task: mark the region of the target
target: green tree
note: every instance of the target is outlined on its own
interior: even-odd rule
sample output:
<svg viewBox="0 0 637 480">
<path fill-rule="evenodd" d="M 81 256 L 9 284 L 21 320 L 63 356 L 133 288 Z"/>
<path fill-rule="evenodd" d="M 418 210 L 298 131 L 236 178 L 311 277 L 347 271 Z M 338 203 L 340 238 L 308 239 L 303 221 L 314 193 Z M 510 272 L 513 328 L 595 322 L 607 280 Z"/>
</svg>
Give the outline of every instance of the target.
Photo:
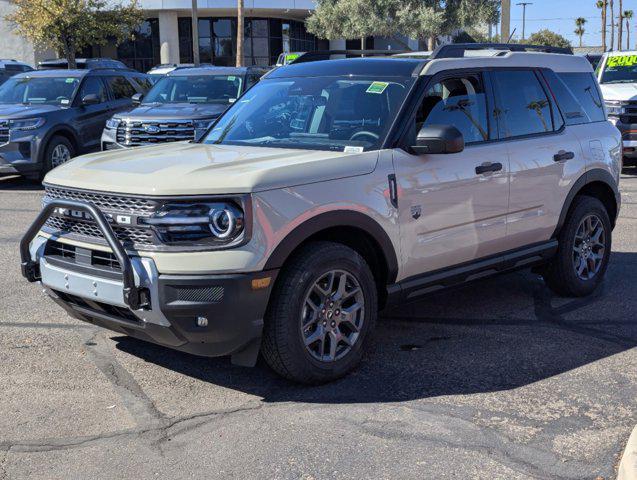
<svg viewBox="0 0 637 480">
<path fill-rule="evenodd" d="M 587 22 L 586 18 L 580 17 L 575 20 L 576 28 L 574 32 L 579 38 L 579 46 L 582 47 L 583 40 L 583 36 L 585 32 L 584 26 Z"/>
<path fill-rule="evenodd" d="M 103 0 L 13 0 L 15 11 L 4 18 L 15 25 L 16 33 L 32 41 L 39 46 L 51 48 L 63 53 L 68 62 L 69 70 L 76 67 L 76 52 L 88 46 L 106 44 L 111 38 L 118 44 L 130 37 L 144 19 L 137 0 L 130 0 L 126 4 Z"/>
<path fill-rule="evenodd" d="M 630 21 L 632 20 L 633 16 L 633 10 L 627 10 L 625 11 L 624 11 L 623 15 L 626 21 L 626 32 L 627 36 L 626 45 L 627 50 L 630 50 Z"/>
<path fill-rule="evenodd" d="M 570 42 L 564 37 L 558 34 L 547 29 L 543 29 L 531 35 L 524 43 L 542 45 L 565 48 L 570 48 L 571 46 Z"/>
<path fill-rule="evenodd" d="M 602 42 L 604 53 L 607 49 L 607 42 L 606 38 L 607 28 L 607 14 L 608 0 L 598 0 L 596 3 L 597 8 L 601 9 L 601 16 L 602 30 L 601 28 L 602 36 Z"/>
<path fill-rule="evenodd" d="M 499 17 L 499 0 L 317 0 L 317 7 L 306 23 L 308 30 L 320 37 L 330 39 L 344 38 L 349 39 L 377 36 L 391 37 L 399 34 L 403 34 L 415 39 L 428 39 L 432 48 L 436 36 L 450 34 L 461 28 L 466 28 L 482 23 L 496 23 Z"/>
</svg>

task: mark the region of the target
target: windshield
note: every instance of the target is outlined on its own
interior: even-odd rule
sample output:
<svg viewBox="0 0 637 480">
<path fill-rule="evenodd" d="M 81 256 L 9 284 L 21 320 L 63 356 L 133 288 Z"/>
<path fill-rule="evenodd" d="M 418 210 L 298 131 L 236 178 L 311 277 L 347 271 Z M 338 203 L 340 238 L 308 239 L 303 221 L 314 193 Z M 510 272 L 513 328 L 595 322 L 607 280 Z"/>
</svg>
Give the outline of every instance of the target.
<svg viewBox="0 0 637 480">
<path fill-rule="evenodd" d="M 306 77 L 296 78 L 263 80 L 251 89 L 223 115 L 205 139 L 203 143 L 313 149 L 357 152 L 379 149 L 412 83 L 412 79 L 394 79 L 350 77 Z"/>
<path fill-rule="evenodd" d="M 169 76 L 161 78 L 148 93 L 144 100 L 143 104 L 158 103 L 211 103 L 228 104 L 234 102 L 240 95 L 243 81 L 242 77 L 229 75 L 204 75 L 200 76 Z"/>
<path fill-rule="evenodd" d="M 77 77 L 53 77 L 19 78 L 13 77 L 0 86 L 0 103 L 7 104 L 37 104 L 60 105 L 70 105 L 79 86 L 81 79 Z"/>
<path fill-rule="evenodd" d="M 614 56 L 610 56 L 605 64 L 600 83 L 637 83 L 637 55 L 618 55 Z"/>
</svg>

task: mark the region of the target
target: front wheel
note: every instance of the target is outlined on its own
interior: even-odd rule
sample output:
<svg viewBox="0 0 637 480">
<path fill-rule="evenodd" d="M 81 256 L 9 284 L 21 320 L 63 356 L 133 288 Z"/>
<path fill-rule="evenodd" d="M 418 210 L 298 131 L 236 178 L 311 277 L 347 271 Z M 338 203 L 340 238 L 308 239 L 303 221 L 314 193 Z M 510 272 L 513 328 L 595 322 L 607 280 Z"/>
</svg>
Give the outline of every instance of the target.
<svg viewBox="0 0 637 480">
<path fill-rule="evenodd" d="M 67 162 L 73 158 L 75 154 L 74 148 L 71 142 L 66 138 L 62 136 L 54 136 L 49 142 L 46 148 L 44 156 L 43 167 L 40 176 L 40 180 L 42 180 L 47 172 Z"/>
<path fill-rule="evenodd" d="M 608 265 L 611 249 L 611 223 L 607 212 L 603 204 L 596 198 L 585 196 L 579 196 L 574 199 L 572 207 L 558 238 L 559 246 L 557 255 L 548 266 L 544 274 L 545 281 L 552 290 L 562 296 L 581 297 L 591 294 L 602 281 Z"/>
<path fill-rule="evenodd" d="M 367 345 L 377 317 L 377 293 L 375 280 L 367 263 L 357 252 L 345 246 L 329 242 L 314 242 L 307 245 L 292 257 L 281 272 L 265 320 L 262 354 L 271 368 L 284 377 L 298 382 L 311 384 L 327 382 L 342 377 L 357 366 Z"/>
</svg>

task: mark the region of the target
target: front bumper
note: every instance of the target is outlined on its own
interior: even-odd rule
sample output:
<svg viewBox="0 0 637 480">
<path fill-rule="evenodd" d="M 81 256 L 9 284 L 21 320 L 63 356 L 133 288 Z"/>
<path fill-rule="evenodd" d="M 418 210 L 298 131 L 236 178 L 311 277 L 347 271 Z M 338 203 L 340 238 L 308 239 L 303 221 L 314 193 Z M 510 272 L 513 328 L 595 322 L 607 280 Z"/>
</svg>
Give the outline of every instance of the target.
<svg viewBox="0 0 637 480">
<path fill-rule="evenodd" d="M 28 280 L 41 282 L 47 293 L 73 317 L 137 338 L 189 353 L 205 356 L 232 355 L 233 364 L 254 365 L 258 353 L 265 312 L 278 271 L 214 275 L 169 275 L 158 272 L 153 259 L 127 254 L 114 236 L 110 226 L 94 206 L 77 202 L 55 200 L 42 211 L 21 242 L 22 272 Z M 104 253 L 62 244 L 63 250 L 50 248 L 58 241 L 38 234 L 40 227 L 56 207 L 71 207 L 70 203 L 75 203 L 72 208 L 84 209 L 92 215 L 102 230 L 112 252 L 108 265 L 104 265 Z"/>
<path fill-rule="evenodd" d="M 628 165 L 637 163 L 637 124 L 633 123 L 623 123 L 620 118 L 617 117 L 615 125 L 620 131 L 622 135 L 623 148 L 624 164 Z"/>
<path fill-rule="evenodd" d="M 37 173 L 41 170 L 40 156 L 41 138 L 37 130 L 33 132 L 11 132 L 9 142 L 0 146 L 0 174 L 16 174 L 25 175 Z"/>
</svg>

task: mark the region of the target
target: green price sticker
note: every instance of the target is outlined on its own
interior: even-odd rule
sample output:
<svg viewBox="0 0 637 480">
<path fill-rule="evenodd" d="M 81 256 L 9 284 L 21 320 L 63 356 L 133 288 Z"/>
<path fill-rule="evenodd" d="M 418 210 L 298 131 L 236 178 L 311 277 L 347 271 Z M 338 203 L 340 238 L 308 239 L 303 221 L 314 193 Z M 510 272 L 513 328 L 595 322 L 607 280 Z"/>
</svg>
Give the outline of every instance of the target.
<svg viewBox="0 0 637 480">
<path fill-rule="evenodd" d="M 375 81 L 370 84 L 370 85 L 366 91 L 367 93 L 378 94 L 382 94 L 385 90 L 389 84 L 386 82 L 381 82 Z"/>
<path fill-rule="evenodd" d="M 620 67 L 631 67 L 637 64 L 637 55 L 621 55 L 619 56 L 609 56 L 607 63 L 607 67 L 611 68 Z"/>
<path fill-rule="evenodd" d="M 234 76 L 228 76 L 227 79 L 229 81 L 235 81 L 236 79 L 236 77 Z"/>
<path fill-rule="evenodd" d="M 67 78 L 66 77 L 65 82 L 71 84 L 69 83 L 74 83 L 76 79 L 74 78 Z"/>
</svg>

